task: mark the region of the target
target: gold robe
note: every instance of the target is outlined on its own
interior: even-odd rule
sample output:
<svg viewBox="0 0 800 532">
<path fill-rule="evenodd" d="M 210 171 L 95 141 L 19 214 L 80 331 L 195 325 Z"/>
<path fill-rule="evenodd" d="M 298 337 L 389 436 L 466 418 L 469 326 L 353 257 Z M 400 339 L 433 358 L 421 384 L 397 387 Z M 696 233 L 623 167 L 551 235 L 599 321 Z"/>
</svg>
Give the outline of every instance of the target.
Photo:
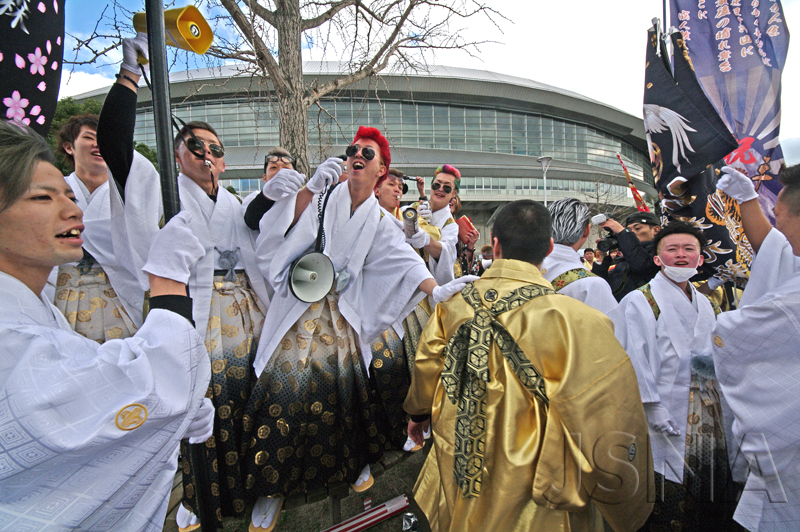
<svg viewBox="0 0 800 532">
<path fill-rule="evenodd" d="M 558 295 L 542 296 L 496 317 L 544 378 L 549 407 L 529 394 L 495 344 L 489 351 L 490 380 L 486 393 L 486 446 L 481 493 L 477 498 L 463 498 L 453 476 L 456 408 L 448 399 L 440 378 L 444 361 L 442 353 L 451 335 L 475 312 L 459 293 L 445 304 L 439 304 L 424 330 L 417 355 L 411 387 L 404 405 L 408 414 L 431 414 L 434 442 L 415 487 L 415 497 L 435 532 L 502 531 L 603 531 L 602 515 L 616 531 L 636 531 L 652 511 L 653 469 L 648 443 L 648 427 L 641 402 L 636 376 L 630 360 L 614 336 L 612 323 L 603 314 L 572 298 Z M 498 259 L 475 284 L 486 306 L 523 286 L 534 284 L 552 288 L 536 267 L 525 262 Z"/>
</svg>

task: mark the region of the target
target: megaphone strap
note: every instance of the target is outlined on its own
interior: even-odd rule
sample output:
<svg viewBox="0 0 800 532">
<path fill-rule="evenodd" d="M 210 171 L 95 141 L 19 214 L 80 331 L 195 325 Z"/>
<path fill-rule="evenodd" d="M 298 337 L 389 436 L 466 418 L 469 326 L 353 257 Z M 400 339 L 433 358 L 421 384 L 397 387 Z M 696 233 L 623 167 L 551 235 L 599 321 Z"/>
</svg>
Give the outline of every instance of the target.
<svg viewBox="0 0 800 532">
<path fill-rule="evenodd" d="M 320 253 L 324 250 L 326 243 L 326 239 L 324 229 L 324 217 L 328 201 L 333 191 L 339 183 L 337 182 L 327 190 L 323 201 L 322 193 L 318 200 L 318 211 L 319 225 L 317 237 L 315 245 L 315 251 Z"/>
</svg>

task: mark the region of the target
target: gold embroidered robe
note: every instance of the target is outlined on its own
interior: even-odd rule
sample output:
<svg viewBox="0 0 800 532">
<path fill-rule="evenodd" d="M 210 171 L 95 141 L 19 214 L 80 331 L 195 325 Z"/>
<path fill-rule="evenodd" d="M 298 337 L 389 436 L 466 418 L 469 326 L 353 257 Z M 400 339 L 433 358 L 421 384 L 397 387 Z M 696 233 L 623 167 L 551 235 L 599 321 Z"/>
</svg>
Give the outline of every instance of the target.
<svg viewBox="0 0 800 532">
<path fill-rule="evenodd" d="M 431 413 L 434 443 L 415 487 L 415 496 L 435 532 L 502 531 L 603 531 L 602 516 L 618 531 L 636 531 L 653 510 L 647 494 L 653 492 L 652 460 L 648 446 L 648 429 L 632 364 L 614 336 L 612 324 L 603 314 L 572 298 L 558 295 L 542 296 L 496 317 L 543 376 L 550 407 L 528 393 L 495 344 L 489 350 L 490 381 L 486 392 L 486 448 L 480 497 L 464 499 L 453 475 L 456 408 L 448 399 L 440 378 L 444 361 L 442 353 L 450 336 L 475 313 L 459 293 L 448 302 L 437 306 L 422 335 L 405 410 L 411 414 Z M 522 261 L 498 259 L 475 285 L 487 307 L 510 291 L 531 284 L 552 288 L 536 267 Z"/>
</svg>

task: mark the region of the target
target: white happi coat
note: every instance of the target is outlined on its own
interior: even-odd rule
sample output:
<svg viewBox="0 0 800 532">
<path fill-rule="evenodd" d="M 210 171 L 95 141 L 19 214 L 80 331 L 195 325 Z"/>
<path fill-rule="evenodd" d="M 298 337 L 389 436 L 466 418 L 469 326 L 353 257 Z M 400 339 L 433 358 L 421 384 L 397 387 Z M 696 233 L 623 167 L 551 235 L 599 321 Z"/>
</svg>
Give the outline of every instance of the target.
<svg viewBox="0 0 800 532">
<path fill-rule="evenodd" d="M 110 283 L 134 324 L 139 328 L 143 323 L 142 309 L 144 291 L 139 285 L 137 277 L 119 263 L 115 257 L 111 235 L 110 222 L 111 215 L 109 190 L 110 182 L 107 181 L 90 193 L 74 172 L 64 178 L 76 197 L 76 203 L 83 212 L 83 223 L 85 227 L 81 236 L 84 241 L 83 246 L 96 260 L 108 277 Z M 48 281 L 47 296 L 53 301 L 58 270 L 57 266 L 52 272 Z"/>
<path fill-rule="evenodd" d="M 735 514 L 735 520 L 751 531 L 800 531 L 800 406 L 800 275 L 800 259 L 792 254 L 791 246 L 779 230 L 772 229 L 763 243 L 752 266 L 749 281 L 738 310 L 721 314 L 713 331 L 713 353 L 719 384 L 734 415 L 733 439 L 728 446 L 735 480 L 743 481 L 748 468 L 744 459 L 751 464 L 745 490 L 740 499 Z"/>
<path fill-rule="evenodd" d="M 670 436 L 650 428 L 654 470 L 673 482 L 682 483 L 683 479 L 686 431 L 691 377 L 690 361 L 695 356 L 711 354 L 711 337 L 708 332 L 714 327 L 715 315 L 710 301 L 689 283 L 692 294 L 691 302 L 680 288 L 659 272 L 649 284 L 652 294 L 660 309 L 659 320 L 655 319 L 654 313 L 643 293 L 636 289 L 622 299 L 615 325 L 615 334 L 629 356 L 636 372 L 643 403 L 660 402 L 670 414 L 681 432 L 679 436 Z"/>
<path fill-rule="evenodd" d="M 190 178 L 181 173 L 178 177 L 178 187 L 182 209 L 192 213 L 191 229 L 205 248 L 205 255 L 190 271 L 189 288 L 193 303 L 193 315 L 198 333 L 204 338 L 207 330 L 215 269 L 223 269 L 220 263 L 220 251 L 238 250 L 239 260 L 235 268 L 244 269 L 261 305 L 261 311 L 265 312 L 270 300 L 270 294 L 257 266 L 254 248 L 256 234 L 244 224 L 244 212 L 238 199 L 224 188 L 219 187 L 216 203 Z M 149 287 L 148 277 L 142 270 L 150 250 L 150 245 L 163 214 L 159 174 L 147 159 L 135 152 L 134 159 L 126 185 L 124 203 L 115 188 L 111 196 L 112 227 L 115 251 L 121 264 L 137 275 L 141 288 L 145 290 Z"/>
<path fill-rule="evenodd" d="M 331 260 L 335 269 L 348 282 L 339 288 L 339 311 L 358 336 L 364 362 L 367 368 L 371 360 L 370 342 L 387 329 L 402 315 L 407 315 L 425 294 L 417 289 L 423 280 L 432 278 L 420 256 L 407 244 L 403 233 L 387 215 L 382 217 L 377 199 L 371 195 L 353 213 L 348 181 L 336 186 L 331 194 L 324 219 L 326 242 L 324 252 Z M 313 250 L 319 227 L 318 212 L 319 193 L 315 196 L 291 230 L 287 233 L 294 216 L 296 194 L 281 199 L 262 217 L 257 246 L 258 262 L 262 272 L 274 289 L 274 295 L 267 314 L 254 365 L 257 375 L 261 374 L 285 334 L 310 305 L 295 298 L 289 290 L 288 279 L 292 262 L 307 252 Z"/>
<path fill-rule="evenodd" d="M 167 310 L 155 309 L 134 337 L 110 341 L 100 345 L 74 332 L 64 317 L 44 296 L 38 297 L 15 277 L 0 272 L 0 494 L 0 527 L 4 530 L 76 530 L 159 531 L 163 528 L 168 499 L 177 466 L 178 443 L 197 413 L 208 386 L 211 368 L 202 342 L 187 319 Z M 123 410 L 137 410 L 146 409 L 146 417 L 140 425 L 125 423 Z"/>
<path fill-rule="evenodd" d="M 576 280 L 558 291 L 560 293 L 579 300 L 612 318 L 619 305 L 612 293 L 608 282 L 599 277 L 595 276 Z M 571 247 L 561 244 L 555 244 L 552 253 L 545 258 L 542 264 L 541 272 L 547 281 L 552 283 L 555 278 L 568 271 L 578 268 L 585 268 L 585 264 L 578 255 Z"/>
</svg>

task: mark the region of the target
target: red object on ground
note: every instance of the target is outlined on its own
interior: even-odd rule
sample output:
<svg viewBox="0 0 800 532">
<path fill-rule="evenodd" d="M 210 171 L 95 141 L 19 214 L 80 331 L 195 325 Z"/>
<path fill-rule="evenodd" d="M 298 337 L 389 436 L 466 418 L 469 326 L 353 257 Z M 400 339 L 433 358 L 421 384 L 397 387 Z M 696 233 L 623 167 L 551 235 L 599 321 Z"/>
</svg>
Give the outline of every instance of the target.
<svg viewBox="0 0 800 532">
<path fill-rule="evenodd" d="M 406 495 L 401 495 L 393 499 L 360 514 L 339 524 L 324 530 L 323 532 L 359 532 L 367 529 L 405 510 L 409 505 L 408 499 Z"/>
</svg>

